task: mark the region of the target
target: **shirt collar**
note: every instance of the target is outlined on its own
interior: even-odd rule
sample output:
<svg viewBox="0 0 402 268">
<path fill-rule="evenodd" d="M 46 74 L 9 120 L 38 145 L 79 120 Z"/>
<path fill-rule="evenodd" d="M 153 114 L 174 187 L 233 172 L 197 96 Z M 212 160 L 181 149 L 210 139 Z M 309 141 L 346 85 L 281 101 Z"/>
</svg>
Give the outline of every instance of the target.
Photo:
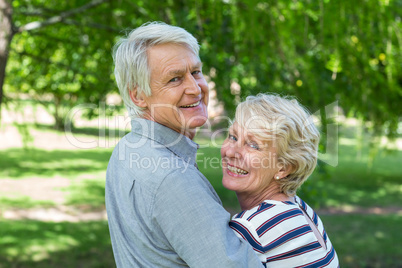
<svg viewBox="0 0 402 268">
<path fill-rule="evenodd" d="M 141 118 L 136 118 L 131 121 L 132 128 L 132 132 L 152 140 L 151 146 L 155 146 L 155 148 L 166 148 L 173 152 L 174 154 L 183 159 L 187 162 L 191 164 L 196 165 L 196 155 L 199 145 L 187 137 L 167 127 L 156 122 Z"/>
</svg>

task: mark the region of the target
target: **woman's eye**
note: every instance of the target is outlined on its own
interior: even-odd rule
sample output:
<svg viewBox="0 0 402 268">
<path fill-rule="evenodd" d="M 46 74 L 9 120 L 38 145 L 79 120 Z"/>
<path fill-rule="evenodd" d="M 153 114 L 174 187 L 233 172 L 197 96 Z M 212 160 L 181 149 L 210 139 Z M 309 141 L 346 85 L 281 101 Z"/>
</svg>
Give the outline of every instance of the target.
<svg viewBox="0 0 402 268">
<path fill-rule="evenodd" d="M 258 145 L 259 144 L 254 143 L 250 143 L 249 146 L 254 149 L 259 150 L 260 149 Z"/>
<path fill-rule="evenodd" d="M 233 135 L 229 134 L 228 139 L 229 137 L 229 140 L 237 141 L 237 138 Z"/>
</svg>

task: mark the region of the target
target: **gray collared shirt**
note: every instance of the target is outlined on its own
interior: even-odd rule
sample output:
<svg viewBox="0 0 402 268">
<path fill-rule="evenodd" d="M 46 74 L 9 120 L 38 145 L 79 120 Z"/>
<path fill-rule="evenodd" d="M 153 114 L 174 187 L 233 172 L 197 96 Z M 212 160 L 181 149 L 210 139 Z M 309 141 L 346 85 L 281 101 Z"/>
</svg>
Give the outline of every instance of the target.
<svg viewBox="0 0 402 268">
<path fill-rule="evenodd" d="M 210 268 L 223 267 L 262 267 L 261 263 L 247 242 L 239 240 L 228 225 L 231 216 L 222 206 L 218 196 L 209 182 L 196 168 L 196 154 L 198 145 L 186 137 L 160 124 L 144 119 L 134 119 L 132 123 L 132 131 L 120 141 L 113 152 L 107 169 L 106 188 L 106 205 L 113 250 L 117 267 L 206 267 Z"/>
</svg>

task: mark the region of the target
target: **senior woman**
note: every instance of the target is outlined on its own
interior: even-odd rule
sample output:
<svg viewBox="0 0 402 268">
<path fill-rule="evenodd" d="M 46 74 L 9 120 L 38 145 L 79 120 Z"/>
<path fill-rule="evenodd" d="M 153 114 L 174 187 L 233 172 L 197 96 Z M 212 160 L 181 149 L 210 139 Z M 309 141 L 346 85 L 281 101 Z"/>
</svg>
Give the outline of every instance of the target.
<svg viewBox="0 0 402 268">
<path fill-rule="evenodd" d="M 320 134 L 312 121 L 308 112 L 294 99 L 274 95 L 260 94 L 256 96 L 250 96 L 237 107 L 234 123 L 229 130 L 229 134 L 222 147 L 221 152 L 223 168 L 223 186 L 230 190 L 235 191 L 241 207 L 243 211 L 233 217 L 229 224 L 238 236 L 250 243 L 264 265 L 272 267 L 338 267 L 339 263 L 336 253 L 326 233 L 321 220 L 311 207 L 295 194 L 297 190 L 313 171 L 317 162 L 317 153 Z"/>
</svg>

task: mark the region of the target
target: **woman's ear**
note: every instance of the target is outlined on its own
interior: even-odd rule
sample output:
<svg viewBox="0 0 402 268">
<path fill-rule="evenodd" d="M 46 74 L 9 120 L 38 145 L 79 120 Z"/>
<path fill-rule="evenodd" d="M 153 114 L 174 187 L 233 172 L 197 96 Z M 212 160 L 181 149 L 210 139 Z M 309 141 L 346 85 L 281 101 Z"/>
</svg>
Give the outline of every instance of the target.
<svg viewBox="0 0 402 268">
<path fill-rule="evenodd" d="M 129 94 L 131 99 L 135 105 L 142 108 L 146 108 L 147 106 L 147 104 L 144 99 L 142 94 L 138 94 L 137 87 L 132 88 L 134 89 L 129 90 Z"/>
<path fill-rule="evenodd" d="M 294 168 L 290 165 L 282 165 L 277 173 L 276 172 L 275 177 L 276 179 L 280 178 L 278 179 L 284 178 L 290 174 L 292 173 Z"/>
</svg>

